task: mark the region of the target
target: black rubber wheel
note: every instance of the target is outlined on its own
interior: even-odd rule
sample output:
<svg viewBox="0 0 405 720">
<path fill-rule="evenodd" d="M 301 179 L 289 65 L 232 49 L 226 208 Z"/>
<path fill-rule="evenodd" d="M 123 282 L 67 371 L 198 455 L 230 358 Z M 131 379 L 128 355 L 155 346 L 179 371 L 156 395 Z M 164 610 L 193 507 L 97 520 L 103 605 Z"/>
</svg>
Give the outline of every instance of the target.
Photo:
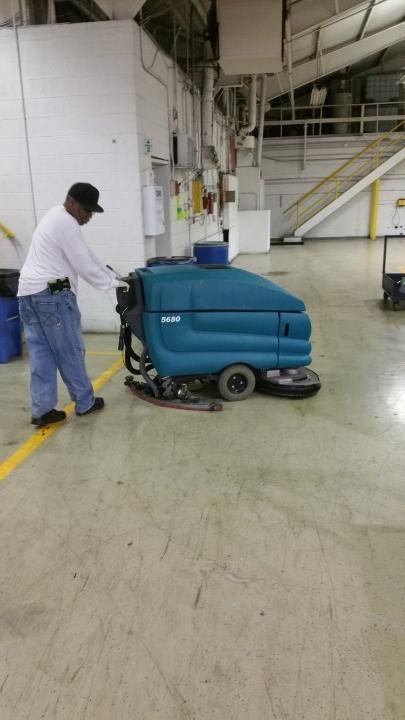
<svg viewBox="0 0 405 720">
<path fill-rule="evenodd" d="M 395 311 L 397 311 L 399 307 L 399 303 L 398 302 L 394 302 L 393 305 L 394 312 Z"/>
<path fill-rule="evenodd" d="M 218 388 L 221 395 L 225 400 L 232 401 L 240 401 L 245 399 L 253 393 L 256 383 L 256 377 L 252 370 L 246 365 L 239 364 L 228 367 L 222 371 L 218 379 Z"/>
<path fill-rule="evenodd" d="M 383 299 L 385 302 L 388 298 L 389 297 L 387 293 L 385 291 L 383 294 Z"/>
</svg>

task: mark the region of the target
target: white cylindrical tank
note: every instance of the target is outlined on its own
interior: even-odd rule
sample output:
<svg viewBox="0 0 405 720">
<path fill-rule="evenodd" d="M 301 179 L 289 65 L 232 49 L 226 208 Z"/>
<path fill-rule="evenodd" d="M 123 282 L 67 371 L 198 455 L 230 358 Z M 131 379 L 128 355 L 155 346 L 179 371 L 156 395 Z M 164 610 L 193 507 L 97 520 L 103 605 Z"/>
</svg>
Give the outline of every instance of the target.
<svg viewBox="0 0 405 720">
<path fill-rule="evenodd" d="M 350 92 L 340 91 L 336 93 L 335 100 L 335 105 L 336 105 L 334 113 L 335 117 L 342 118 L 346 118 L 351 117 L 352 111 L 352 93 Z M 347 134 L 350 132 L 351 124 L 350 122 L 340 122 L 335 124 L 335 134 Z"/>
</svg>

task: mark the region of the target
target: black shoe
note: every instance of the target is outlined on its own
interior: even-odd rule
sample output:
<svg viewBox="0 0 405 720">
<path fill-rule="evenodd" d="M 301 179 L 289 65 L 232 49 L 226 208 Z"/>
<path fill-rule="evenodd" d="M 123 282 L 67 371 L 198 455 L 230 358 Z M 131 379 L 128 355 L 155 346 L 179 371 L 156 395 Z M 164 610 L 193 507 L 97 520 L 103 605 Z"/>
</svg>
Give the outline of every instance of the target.
<svg viewBox="0 0 405 720">
<path fill-rule="evenodd" d="M 84 416 L 93 412 L 100 410 L 104 407 L 104 399 L 101 397 L 96 397 L 93 404 L 87 411 L 83 412 L 76 412 L 76 415 L 80 416 Z"/>
<path fill-rule="evenodd" d="M 63 411 L 59 411 L 54 409 L 37 418 L 33 417 L 32 416 L 31 423 L 36 426 L 41 427 L 45 426 L 49 424 L 56 423 L 60 422 L 66 419 L 66 413 Z"/>
</svg>

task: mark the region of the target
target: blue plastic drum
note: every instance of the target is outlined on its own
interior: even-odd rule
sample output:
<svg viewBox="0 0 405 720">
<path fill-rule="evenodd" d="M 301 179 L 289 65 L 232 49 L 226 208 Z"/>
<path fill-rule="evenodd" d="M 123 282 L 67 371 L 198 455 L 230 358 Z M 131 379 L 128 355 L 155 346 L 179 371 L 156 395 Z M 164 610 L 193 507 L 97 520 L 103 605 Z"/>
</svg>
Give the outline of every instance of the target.
<svg viewBox="0 0 405 720">
<path fill-rule="evenodd" d="M 19 315 L 18 299 L 14 297 L 0 297 L 0 363 L 7 363 L 12 357 L 21 356 L 22 352 L 20 316 Z"/>
<path fill-rule="evenodd" d="M 197 241 L 193 247 L 194 255 L 197 264 L 204 265 L 228 265 L 228 244 L 224 242 Z"/>
</svg>

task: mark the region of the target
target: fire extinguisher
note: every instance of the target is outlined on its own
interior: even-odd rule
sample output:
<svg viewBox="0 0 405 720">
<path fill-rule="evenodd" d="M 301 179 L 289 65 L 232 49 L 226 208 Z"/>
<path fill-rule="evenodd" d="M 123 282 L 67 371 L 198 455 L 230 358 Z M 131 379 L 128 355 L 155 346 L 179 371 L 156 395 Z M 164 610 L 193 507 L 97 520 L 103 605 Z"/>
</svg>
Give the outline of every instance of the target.
<svg viewBox="0 0 405 720">
<path fill-rule="evenodd" d="M 208 192 L 207 208 L 208 214 L 213 214 L 214 212 L 214 205 L 216 198 L 216 194 L 213 192 Z"/>
</svg>

